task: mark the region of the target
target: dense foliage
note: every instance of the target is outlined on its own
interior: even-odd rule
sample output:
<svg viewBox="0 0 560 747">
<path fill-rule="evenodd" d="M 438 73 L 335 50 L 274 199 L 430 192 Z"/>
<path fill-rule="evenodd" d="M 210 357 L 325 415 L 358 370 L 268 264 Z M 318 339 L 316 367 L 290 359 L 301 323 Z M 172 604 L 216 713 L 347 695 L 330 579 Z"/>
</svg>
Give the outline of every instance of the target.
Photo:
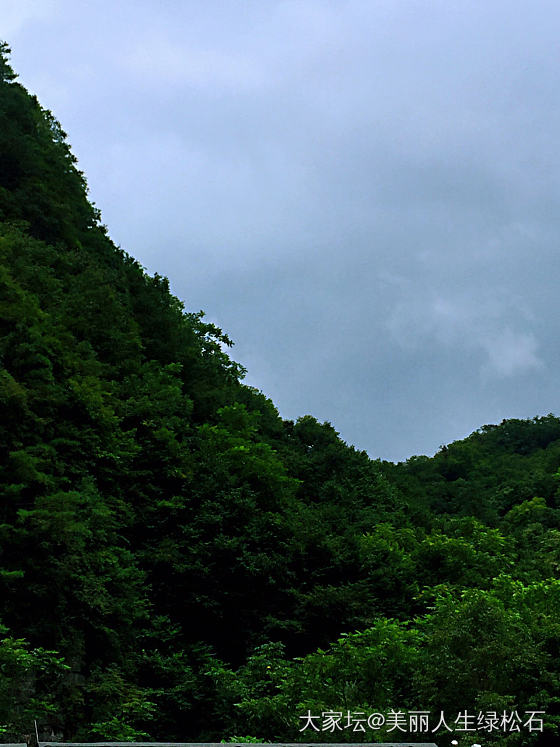
<svg viewBox="0 0 560 747">
<path fill-rule="evenodd" d="M 331 425 L 308 416 L 284 422 L 268 398 L 242 383 L 243 370 L 226 355 L 229 338 L 171 295 L 166 278 L 148 276 L 136 261 L 113 245 L 87 197 L 86 184 L 57 121 L 15 79 L 4 44 L 0 50 L 0 588 L 0 729 L 6 740 L 30 732 L 35 718 L 42 732 L 67 739 L 217 740 L 243 736 L 265 740 L 370 741 L 396 738 L 385 730 L 302 730 L 302 715 L 420 709 L 447 713 L 449 723 L 460 713 L 545 711 L 543 731 L 476 732 L 479 744 L 554 745 L 560 718 L 560 420 L 552 416 L 483 427 L 468 438 L 445 447 L 433 458 L 415 457 L 399 465 L 375 461 L 342 442 Z"/>
</svg>

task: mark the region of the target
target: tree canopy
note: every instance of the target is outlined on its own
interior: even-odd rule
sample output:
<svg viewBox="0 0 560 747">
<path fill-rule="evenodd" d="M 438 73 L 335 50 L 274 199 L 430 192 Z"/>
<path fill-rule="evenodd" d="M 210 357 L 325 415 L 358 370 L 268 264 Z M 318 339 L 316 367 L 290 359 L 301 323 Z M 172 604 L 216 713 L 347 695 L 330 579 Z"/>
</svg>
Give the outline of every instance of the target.
<svg viewBox="0 0 560 747">
<path fill-rule="evenodd" d="M 303 715 L 425 709 L 454 718 L 460 714 L 545 712 L 543 731 L 486 729 L 476 733 L 479 744 L 552 745 L 560 722 L 560 497 L 560 420 L 552 415 L 489 425 L 427 457 L 396 464 L 378 461 L 342 442 L 333 426 L 306 415 L 294 422 L 283 420 L 267 396 L 243 383 L 243 369 L 228 354 L 229 336 L 171 295 L 167 278 L 151 275 L 110 240 L 58 121 L 15 79 L 5 43 L 0 48 L 0 556 L 0 729 L 6 740 L 22 738 L 36 718 L 41 732 L 69 739 L 212 741 L 237 737 L 277 741 L 391 741 L 388 727 L 362 731 L 353 727 L 301 731 Z"/>
</svg>

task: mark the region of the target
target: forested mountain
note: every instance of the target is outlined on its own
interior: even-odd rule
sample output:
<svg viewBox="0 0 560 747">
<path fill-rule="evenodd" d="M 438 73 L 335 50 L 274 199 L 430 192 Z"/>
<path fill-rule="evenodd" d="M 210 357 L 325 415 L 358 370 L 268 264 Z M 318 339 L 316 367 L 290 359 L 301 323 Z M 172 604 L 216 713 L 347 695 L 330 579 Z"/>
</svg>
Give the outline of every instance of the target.
<svg viewBox="0 0 560 747">
<path fill-rule="evenodd" d="M 218 740 L 239 737 L 270 741 L 395 741 L 415 734 L 407 728 L 355 728 L 359 714 L 426 709 L 461 732 L 460 713 L 474 714 L 471 744 L 555 745 L 560 717 L 560 420 L 552 415 L 482 428 L 468 438 L 443 448 L 432 458 L 418 456 L 398 465 L 373 460 L 341 441 L 332 426 L 305 415 L 296 422 L 282 420 L 270 399 L 243 383 L 243 369 L 226 354 L 229 337 L 170 294 L 166 278 L 148 275 L 134 259 L 112 243 L 96 209 L 88 202 L 86 184 L 57 121 L 16 80 L 3 44 L 0 56 L 0 626 L 0 736 L 5 742 L 29 733 L 36 718 L 40 733 L 66 739 Z M 543 731 L 526 726 L 532 711 L 542 711 Z M 326 712 L 343 713 L 343 720 L 330 729 Z M 444 728 L 437 741 L 447 745 L 455 735 Z"/>
</svg>

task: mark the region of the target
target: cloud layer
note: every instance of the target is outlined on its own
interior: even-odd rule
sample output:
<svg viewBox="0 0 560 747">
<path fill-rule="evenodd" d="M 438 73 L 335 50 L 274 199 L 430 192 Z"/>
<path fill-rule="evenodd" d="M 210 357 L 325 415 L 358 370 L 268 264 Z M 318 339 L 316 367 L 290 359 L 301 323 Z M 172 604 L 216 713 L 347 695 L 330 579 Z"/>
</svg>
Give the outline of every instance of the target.
<svg viewBox="0 0 560 747">
<path fill-rule="evenodd" d="M 394 459 L 430 452 L 488 422 L 560 411 L 560 395 L 555 379 L 560 328 L 556 286 L 559 269 L 560 188 L 560 71 L 557 32 L 560 10 L 554 2 L 475 2 L 330 0 L 218 2 L 139 1 L 82 3 L 46 2 L 7 4 L 7 31 L 19 77 L 62 122 L 113 238 L 152 270 L 169 275 L 174 290 L 192 309 L 202 308 L 237 340 L 233 355 L 249 369 L 248 381 L 270 395 L 287 418 L 308 412 L 332 422 L 345 439 L 375 456 Z"/>
</svg>

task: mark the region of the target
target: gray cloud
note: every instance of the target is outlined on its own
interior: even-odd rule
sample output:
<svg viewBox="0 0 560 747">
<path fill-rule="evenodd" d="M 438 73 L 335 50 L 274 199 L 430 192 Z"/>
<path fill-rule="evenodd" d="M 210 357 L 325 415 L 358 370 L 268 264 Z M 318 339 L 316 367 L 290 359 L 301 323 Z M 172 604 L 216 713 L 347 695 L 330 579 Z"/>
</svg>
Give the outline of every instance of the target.
<svg viewBox="0 0 560 747">
<path fill-rule="evenodd" d="M 6 32 L 21 79 L 62 122 L 114 239 L 151 269 L 169 275 L 174 290 L 193 309 L 202 308 L 237 341 L 233 355 L 249 369 L 248 381 L 271 395 L 286 418 L 308 413 L 330 420 L 346 439 L 375 456 L 402 459 L 463 436 L 484 423 L 560 410 L 554 371 L 558 362 L 557 280 L 560 261 L 557 245 L 560 225 L 560 72 L 557 32 L 560 10 L 554 2 L 445 2 L 437 0 L 344 0 L 173 2 L 71 2 L 64 0 L 22 3 L 4 0 Z"/>
</svg>

